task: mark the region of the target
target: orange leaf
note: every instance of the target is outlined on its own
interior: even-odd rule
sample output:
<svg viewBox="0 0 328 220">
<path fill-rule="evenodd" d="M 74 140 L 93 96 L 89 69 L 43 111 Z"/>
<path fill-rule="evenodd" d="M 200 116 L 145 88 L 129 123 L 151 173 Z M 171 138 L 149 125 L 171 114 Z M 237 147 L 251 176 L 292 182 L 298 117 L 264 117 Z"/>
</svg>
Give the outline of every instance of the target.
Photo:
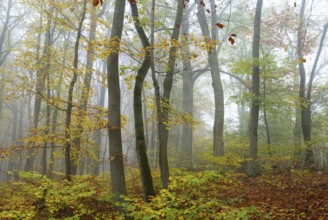
<svg viewBox="0 0 328 220">
<path fill-rule="evenodd" d="M 216 23 L 216 25 L 217 27 L 222 29 L 224 26 L 224 25 L 220 23 Z"/>
</svg>

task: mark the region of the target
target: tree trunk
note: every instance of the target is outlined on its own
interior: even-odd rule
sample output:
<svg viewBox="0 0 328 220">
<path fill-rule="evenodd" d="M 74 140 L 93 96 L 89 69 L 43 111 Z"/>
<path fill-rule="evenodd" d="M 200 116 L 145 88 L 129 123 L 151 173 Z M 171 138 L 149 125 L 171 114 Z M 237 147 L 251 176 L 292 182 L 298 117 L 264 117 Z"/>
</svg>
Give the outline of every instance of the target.
<svg viewBox="0 0 328 220">
<path fill-rule="evenodd" d="M 125 6 L 125 0 L 116 0 L 115 5 L 110 40 L 110 44 L 114 46 L 110 49 L 111 53 L 107 59 L 107 69 L 109 94 L 108 97 L 108 120 L 109 126 L 108 131 L 110 164 L 112 191 L 115 200 L 121 200 L 120 195 L 127 195 L 125 182 L 124 167 L 124 162 L 123 164 L 124 157 L 122 148 L 121 125 L 121 111 L 120 107 L 121 101 L 120 93 L 119 68 L 119 52 L 123 26 Z"/>
<path fill-rule="evenodd" d="M 43 87 L 45 87 L 46 82 L 47 84 L 47 96 L 50 97 L 49 73 L 50 67 L 50 48 L 52 44 L 51 38 L 52 40 L 51 31 L 52 18 L 50 14 L 51 13 L 52 13 L 55 7 L 51 7 L 50 10 L 49 14 L 47 14 L 47 22 L 45 40 L 44 50 L 44 54 L 43 56 L 45 60 L 44 61 L 44 70 L 42 71 L 44 75 L 44 83 Z M 42 161 L 41 168 L 42 166 L 41 174 L 46 175 L 47 171 L 47 141 L 45 141 L 44 146 L 42 150 Z M 51 104 L 47 103 L 46 124 L 46 128 L 44 135 L 48 135 L 49 133 L 50 119 L 50 105 Z"/>
<path fill-rule="evenodd" d="M 249 154 L 248 156 L 250 160 L 248 160 L 246 173 L 250 176 L 255 176 L 259 175 L 260 171 L 259 166 L 257 161 L 258 143 L 258 126 L 260 103 L 260 73 L 259 60 L 260 56 L 259 55 L 260 41 L 261 23 L 261 19 L 263 0 L 257 0 L 256 10 L 254 24 L 253 44 L 252 51 L 253 64 L 252 65 L 252 99 L 250 115 L 249 134 L 249 139 L 250 143 L 249 150 Z"/>
<path fill-rule="evenodd" d="M 93 44 L 96 37 L 97 17 L 103 15 L 101 13 L 97 15 L 94 7 L 91 13 L 90 29 L 89 34 L 88 45 L 89 51 L 88 49 L 87 54 L 86 71 L 83 83 L 82 93 L 80 98 L 79 115 L 80 119 L 77 124 L 77 135 L 75 139 L 74 137 L 73 144 L 76 149 L 76 162 L 72 164 L 72 174 L 75 175 L 77 174 L 77 168 L 79 161 L 79 155 L 81 147 L 81 140 L 84 128 L 83 124 L 87 115 L 87 110 L 89 99 L 91 86 L 91 82 L 93 74 L 93 68 L 95 56 L 94 46 Z"/>
<path fill-rule="evenodd" d="M 152 0 L 151 17 L 151 55 L 150 53 L 151 61 L 151 65 L 152 79 L 154 88 L 155 96 L 156 107 L 157 119 L 157 127 L 158 133 L 157 131 L 158 143 L 158 147 L 159 149 L 163 149 L 163 138 L 162 134 L 164 133 L 163 129 L 165 129 L 163 122 L 163 116 L 161 102 L 160 88 L 159 85 L 156 75 L 155 63 L 154 56 L 154 33 L 155 9 L 155 0 Z M 156 152 L 157 154 L 157 143 L 155 146 L 154 157 L 154 162 L 160 157 L 160 153 L 159 150 L 157 155 L 155 155 Z M 154 145 L 157 141 L 153 141 Z M 162 183 L 164 187 L 164 183 L 162 182 Z"/>
<path fill-rule="evenodd" d="M 220 74 L 219 65 L 217 57 L 217 52 L 216 45 L 213 46 L 214 42 L 218 40 L 215 38 L 217 36 L 214 33 L 218 31 L 215 24 L 212 28 L 212 38 L 206 18 L 204 7 L 200 3 L 198 0 L 196 0 L 198 7 L 198 11 L 197 15 L 199 23 L 201 27 L 202 33 L 205 41 L 208 54 L 208 60 L 210 68 L 212 80 L 212 85 L 214 92 L 215 111 L 213 131 L 213 156 L 224 156 L 224 143 L 223 139 L 224 119 L 224 97 L 221 79 Z M 217 12 L 213 8 L 212 14 Z M 213 20 L 216 18 L 212 18 L 212 24 Z"/>
<path fill-rule="evenodd" d="M 183 83 L 183 112 L 188 113 L 190 117 L 193 117 L 193 89 L 194 85 L 192 68 L 191 64 L 189 44 L 189 27 L 190 25 L 189 18 L 191 10 L 190 11 L 189 3 L 185 7 L 182 25 L 181 24 L 182 33 L 182 37 L 181 39 L 183 46 L 181 50 L 182 55 L 183 67 L 183 73 L 182 77 Z M 192 154 L 193 132 L 193 127 L 185 123 L 182 126 L 181 146 L 179 156 L 179 166 L 192 170 Z"/>
<path fill-rule="evenodd" d="M 99 159 L 101 158 L 100 154 L 101 150 L 102 134 L 102 131 L 100 130 L 96 130 L 94 134 L 95 147 L 95 151 L 94 152 L 97 157 L 96 159 L 92 160 L 91 164 L 92 168 L 92 174 L 95 175 L 99 175 L 99 168 L 100 170 L 99 164 L 100 166 Z M 100 76 L 102 77 L 102 83 L 99 84 L 100 88 L 100 96 L 98 102 L 98 107 L 99 105 L 102 109 L 105 105 L 106 86 L 105 88 L 104 84 L 106 84 L 106 80 L 105 77 Z M 102 73 L 105 73 L 107 68 L 107 63 L 105 62 L 103 62 Z"/>
<path fill-rule="evenodd" d="M 300 82 L 299 96 L 301 104 L 301 123 L 302 127 L 303 139 L 306 145 L 306 150 L 305 155 L 302 166 L 304 168 L 310 168 L 315 166 L 313 151 L 311 148 L 311 125 L 312 121 L 311 104 L 312 89 L 313 83 L 316 73 L 317 66 L 322 50 L 328 27 L 328 24 L 325 24 L 318 49 L 310 75 L 308 86 L 306 92 L 306 74 L 304 66 L 303 49 L 305 40 L 304 37 L 304 18 L 305 4 L 305 0 L 303 0 L 301 9 L 300 14 L 300 22 L 298 30 L 298 34 L 297 38 L 298 40 L 297 45 L 299 66 Z"/>
<path fill-rule="evenodd" d="M 0 68 L 2 65 L 6 57 L 4 56 L 3 55 L 4 51 L 3 50 L 5 39 L 5 38 L 7 34 L 10 22 L 11 14 L 11 10 L 13 6 L 13 4 L 12 0 L 8 0 L 6 15 L 6 17 L 2 27 L 2 31 L 0 37 Z M 3 102 L 4 92 L 4 86 L 5 81 L 3 75 L 2 78 L 0 86 L 0 119 L 2 115 Z"/>
<path fill-rule="evenodd" d="M 41 94 L 44 90 L 45 78 L 45 74 L 43 74 L 42 69 L 43 68 L 39 68 L 37 71 L 35 91 L 34 109 L 33 112 L 33 121 L 32 130 L 36 131 L 38 127 L 40 111 L 41 109 L 42 98 Z M 27 156 L 24 170 L 27 171 L 31 171 L 33 168 L 34 158 L 33 154 L 32 156 L 33 151 L 29 149 L 27 153 Z M 40 53 L 41 37 L 41 33 L 39 33 L 37 37 L 37 46 L 36 50 L 37 54 L 36 63 L 37 66 L 41 65 Z M 40 28 L 42 27 L 42 24 L 43 16 L 41 12 L 40 17 L 39 29 Z"/>
<path fill-rule="evenodd" d="M 79 45 L 82 34 L 82 28 L 85 17 L 86 11 L 86 6 L 87 2 L 88 1 L 84 0 L 83 5 L 82 14 L 80 18 L 77 31 L 77 35 L 74 50 L 73 71 L 73 76 L 72 78 L 69 86 L 68 97 L 66 113 L 65 130 L 65 167 L 66 169 L 65 176 L 68 181 L 71 181 L 71 175 L 73 174 L 72 169 L 72 162 L 77 160 L 72 160 L 71 155 L 71 148 L 72 144 L 71 135 L 71 123 L 73 104 L 73 97 L 74 87 L 77 80 L 79 49 Z"/>
<path fill-rule="evenodd" d="M 169 169 L 167 151 L 168 139 L 169 131 L 167 127 L 169 120 L 169 114 L 168 110 L 165 106 L 170 105 L 170 100 L 174 74 L 174 70 L 176 58 L 176 53 L 178 48 L 174 43 L 171 47 L 169 52 L 168 67 L 164 81 L 163 100 L 164 104 L 161 109 L 162 109 L 162 119 L 163 119 L 162 123 L 159 123 L 160 131 L 159 136 L 161 136 L 160 140 L 159 149 L 159 162 L 161 178 L 163 188 L 168 188 L 169 173 Z M 171 42 L 178 41 L 180 33 L 180 28 L 182 20 L 183 10 L 183 1 L 178 0 L 176 16 L 172 34 L 171 38 Z"/>
<path fill-rule="evenodd" d="M 144 30 L 141 25 L 139 18 L 137 4 L 129 1 L 131 6 L 132 15 L 134 18 L 134 24 L 139 36 L 140 40 L 142 41 L 143 47 L 146 53 L 144 60 L 141 66 L 138 70 L 134 90 L 134 112 L 135 124 L 136 144 L 137 160 L 138 158 L 139 168 L 142 180 L 144 199 L 147 202 L 149 202 L 150 197 L 155 195 L 151 173 L 151 172 L 147 155 L 146 143 L 145 139 L 143 118 L 142 105 L 142 92 L 144 80 L 149 69 L 151 64 L 149 47 L 150 45 Z"/>
<path fill-rule="evenodd" d="M 268 150 L 269 155 L 271 155 L 271 136 L 270 132 L 269 123 L 267 117 L 267 112 L 266 108 L 268 107 L 264 106 L 263 112 L 265 128 L 267 140 L 267 144 Z M 265 102 L 266 100 L 266 79 L 264 79 L 263 84 L 263 98 Z"/>
</svg>

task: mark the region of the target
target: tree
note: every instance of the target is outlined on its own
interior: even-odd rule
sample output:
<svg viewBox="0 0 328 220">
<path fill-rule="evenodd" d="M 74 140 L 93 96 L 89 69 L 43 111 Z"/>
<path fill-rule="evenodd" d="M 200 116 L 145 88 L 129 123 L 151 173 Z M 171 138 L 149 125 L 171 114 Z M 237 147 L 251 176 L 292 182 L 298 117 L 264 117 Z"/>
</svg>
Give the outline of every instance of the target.
<svg viewBox="0 0 328 220">
<path fill-rule="evenodd" d="M 189 18 L 191 11 L 192 7 L 188 6 L 190 5 L 186 3 L 183 18 L 181 28 L 182 35 L 181 40 L 183 47 L 181 48 L 183 67 L 183 76 L 182 74 L 183 86 L 182 88 L 183 92 L 183 112 L 188 114 L 189 116 L 193 117 L 193 91 L 194 83 L 192 67 L 190 56 L 189 39 L 189 35 L 190 23 Z M 192 149 L 193 135 L 193 131 L 192 127 L 184 123 L 182 126 L 181 147 L 179 155 L 179 165 L 191 169 L 192 167 Z"/>
<path fill-rule="evenodd" d="M 109 144 L 110 164 L 112 192 L 115 199 L 120 200 L 120 195 L 127 195 L 126 188 L 124 170 L 124 166 L 123 162 L 124 158 L 122 147 L 121 126 L 121 108 L 120 104 L 121 100 L 120 94 L 119 73 L 119 53 L 120 45 L 122 34 L 124 17 L 125 7 L 125 1 L 120 0 L 116 0 L 115 4 L 111 34 L 109 41 L 112 47 L 108 48 L 110 53 L 110 54 L 107 58 L 107 81 L 109 90 L 108 101 L 108 124 L 109 122 L 108 131 Z"/>
<path fill-rule="evenodd" d="M 213 131 L 213 156 L 224 156 L 224 143 L 223 139 L 224 119 L 224 96 L 221 79 L 218 60 L 217 55 L 217 50 L 216 46 L 218 41 L 216 32 L 218 31 L 217 26 L 212 24 L 217 22 L 215 17 L 212 18 L 212 22 L 211 33 L 206 19 L 204 2 L 196 0 L 198 7 L 198 11 L 197 15 L 198 19 L 205 42 L 208 55 L 208 63 L 209 63 L 212 80 L 212 85 L 214 93 L 215 105 L 215 111 Z M 212 16 L 216 15 L 216 7 L 212 2 L 211 6 Z"/>
<path fill-rule="evenodd" d="M 145 139 L 143 118 L 142 103 L 142 93 L 144 80 L 149 69 L 151 64 L 150 49 L 150 44 L 143 28 L 140 22 L 139 17 L 138 10 L 136 2 L 130 1 L 131 9 L 135 27 L 137 31 L 145 52 L 145 57 L 140 68 L 138 70 L 135 83 L 134 90 L 134 103 L 133 101 L 135 124 L 136 146 L 138 164 L 139 162 L 139 168 L 142 180 L 144 199 L 145 201 L 149 202 L 150 197 L 155 195 L 150 167 L 147 155 L 146 143 Z"/>
<path fill-rule="evenodd" d="M 255 176 L 259 174 L 259 167 L 257 163 L 258 139 L 258 126 L 260 103 L 260 67 L 259 63 L 260 55 L 259 51 L 260 47 L 261 20 L 263 0 L 257 0 L 255 16 L 254 25 L 253 43 L 252 52 L 253 63 L 252 66 L 252 101 L 250 113 L 249 136 L 250 145 L 249 146 L 249 160 L 247 164 L 247 168 L 246 173 L 250 176 Z"/>
<path fill-rule="evenodd" d="M 299 74 L 300 78 L 299 87 L 299 96 L 301 108 L 301 125 L 302 129 L 303 139 L 306 145 L 306 150 L 302 168 L 307 167 L 307 168 L 315 166 L 313 151 L 311 148 L 311 133 L 312 115 L 311 108 L 312 102 L 311 98 L 312 96 L 312 92 L 313 82 L 316 75 L 317 67 L 322 50 L 326 36 L 327 31 L 328 27 L 328 23 L 324 25 L 320 41 L 310 75 L 307 87 L 306 89 L 306 71 L 304 65 L 306 61 L 303 54 L 303 50 L 305 43 L 305 35 L 306 31 L 304 29 L 304 18 L 306 2 L 307 1 L 303 0 L 302 3 L 300 13 L 300 19 L 297 36 L 297 52 L 299 67 Z"/>
<path fill-rule="evenodd" d="M 73 76 L 70 83 L 68 93 L 67 107 L 66 111 L 65 130 L 65 162 L 66 170 L 65 175 L 67 180 L 71 182 L 71 178 L 72 172 L 72 162 L 78 163 L 77 162 L 76 160 L 72 161 L 71 154 L 72 141 L 71 136 L 71 124 L 73 105 L 73 93 L 75 84 L 77 80 L 78 74 L 78 66 L 79 50 L 80 40 L 82 35 L 82 31 L 83 23 L 85 18 L 87 1 L 85 0 L 83 2 L 83 7 L 81 16 L 78 24 L 77 33 L 74 49 L 73 71 Z"/>
<path fill-rule="evenodd" d="M 169 172 L 169 168 L 167 152 L 168 139 L 169 135 L 169 131 L 167 127 L 169 118 L 169 111 L 168 106 L 170 105 L 170 101 L 173 82 L 175 65 L 176 59 L 176 53 L 178 49 L 177 43 L 179 38 L 183 12 L 183 1 L 177 0 L 177 8 L 173 30 L 171 38 L 171 44 L 172 44 L 170 48 L 167 69 L 163 85 L 164 87 L 162 104 L 163 105 L 159 106 L 159 91 L 155 91 L 156 97 L 157 107 L 157 111 L 162 111 L 158 115 L 158 119 L 159 135 L 158 133 L 159 141 L 159 162 L 161 177 L 163 188 L 168 188 Z M 159 87 L 155 85 L 155 90 Z"/>
<path fill-rule="evenodd" d="M 9 28 L 11 17 L 11 11 L 13 7 L 13 2 L 12 0 L 8 0 L 7 8 L 6 12 L 6 16 L 2 29 L 0 36 L 0 67 L 2 66 L 5 60 L 9 53 L 8 51 L 3 51 L 5 43 L 6 35 L 8 35 Z M 3 105 L 4 87 L 4 77 L 2 76 L 0 87 L 0 117 L 1 119 Z"/>
</svg>

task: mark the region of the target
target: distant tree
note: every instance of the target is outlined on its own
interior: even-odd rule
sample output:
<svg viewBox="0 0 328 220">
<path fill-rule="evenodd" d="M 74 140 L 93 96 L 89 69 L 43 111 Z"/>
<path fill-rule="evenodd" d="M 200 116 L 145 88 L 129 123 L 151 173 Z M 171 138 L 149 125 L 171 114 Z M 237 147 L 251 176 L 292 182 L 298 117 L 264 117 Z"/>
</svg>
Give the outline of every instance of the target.
<svg viewBox="0 0 328 220">
<path fill-rule="evenodd" d="M 250 145 L 249 148 L 249 156 L 248 154 L 250 160 L 247 162 L 247 166 L 246 170 L 247 174 L 251 176 L 255 176 L 259 174 L 259 167 L 257 162 L 258 144 L 258 123 L 259 119 L 260 99 L 260 67 L 259 63 L 260 55 L 260 43 L 261 23 L 261 19 L 263 0 L 257 0 L 255 16 L 254 25 L 253 43 L 252 52 L 253 63 L 252 68 L 252 101 L 250 113 L 249 136 Z"/>
</svg>

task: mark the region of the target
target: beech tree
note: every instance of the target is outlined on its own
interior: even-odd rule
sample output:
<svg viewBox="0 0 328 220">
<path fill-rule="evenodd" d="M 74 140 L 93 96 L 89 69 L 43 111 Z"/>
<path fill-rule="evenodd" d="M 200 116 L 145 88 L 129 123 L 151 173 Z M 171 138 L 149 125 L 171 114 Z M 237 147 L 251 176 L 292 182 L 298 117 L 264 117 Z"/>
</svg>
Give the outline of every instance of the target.
<svg viewBox="0 0 328 220">
<path fill-rule="evenodd" d="M 253 60 L 252 69 L 252 101 L 250 114 L 249 135 L 249 139 L 250 143 L 249 148 L 249 156 L 250 160 L 247 163 L 247 168 L 246 173 L 251 176 L 255 176 L 259 174 L 259 168 L 257 160 L 258 148 L 258 123 L 259 119 L 260 99 L 260 65 L 259 67 L 260 51 L 261 18 L 262 12 L 263 0 L 258 0 L 256 6 L 255 16 L 254 23 L 254 31 L 253 38 L 252 55 Z"/>
<path fill-rule="evenodd" d="M 213 17 L 212 19 L 211 33 L 209 26 L 207 22 L 204 8 L 205 6 L 203 1 L 196 0 L 198 8 L 198 11 L 197 15 L 198 19 L 206 45 L 206 47 L 208 54 L 208 63 L 209 63 L 212 80 L 212 85 L 214 93 L 215 105 L 215 111 L 213 131 L 213 155 L 218 156 L 224 156 L 224 142 L 223 138 L 224 120 L 224 97 L 220 73 L 219 64 L 217 56 L 217 50 L 216 45 L 218 41 L 217 36 L 217 32 L 216 17 Z M 211 3 L 211 9 L 212 17 L 216 14 L 215 3 Z"/>
<path fill-rule="evenodd" d="M 120 195 L 126 195 L 125 177 L 124 170 L 124 157 L 122 149 L 121 124 L 121 104 L 119 74 L 119 52 L 121 39 L 122 35 L 125 10 L 125 1 L 120 0 L 116 0 L 114 9 L 113 20 L 110 38 L 109 40 L 112 47 L 108 48 L 110 54 L 107 59 L 107 81 L 109 90 L 108 99 L 108 132 L 109 144 L 110 166 L 111 176 L 112 192 L 116 200 L 120 200 Z"/>
<path fill-rule="evenodd" d="M 316 165 L 314 160 L 313 149 L 311 149 L 311 132 L 312 114 L 311 110 L 312 100 L 311 101 L 313 83 L 316 73 L 318 64 L 325 40 L 328 27 L 328 23 L 324 25 L 320 41 L 318 48 L 309 78 L 308 83 L 306 81 L 306 71 L 304 65 L 306 61 L 303 53 L 303 49 L 305 44 L 305 33 L 306 33 L 304 21 L 305 21 L 305 12 L 306 2 L 307 1 L 303 0 L 300 11 L 300 17 L 298 30 L 297 37 L 297 54 L 299 66 L 299 74 L 300 78 L 299 85 L 299 96 L 301 108 L 301 125 L 302 129 L 303 139 L 307 147 L 302 165 L 302 167 L 312 167 Z"/>
<path fill-rule="evenodd" d="M 145 52 L 145 57 L 140 68 L 138 70 L 134 87 L 134 104 L 133 102 L 134 110 L 135 128 L 137 157 L 138 159 L 140 173 L 141 175 L 145 201 L 149 202 L 150 196 L 155 196 L 155 191 L 153 185 L 152 177 L 146 150 L 146 144 L 144 131 L 144 127 L 142 105 L 142 93 L 144 80 L 148 71 L 149 71 L 151 63 L 150 50 L 150 44 L 143 28 L 140 23 L 137 4 L 131 0 L 130 1 L 131 9 L 136 31 L 137 31 Z"/>
</svg>

